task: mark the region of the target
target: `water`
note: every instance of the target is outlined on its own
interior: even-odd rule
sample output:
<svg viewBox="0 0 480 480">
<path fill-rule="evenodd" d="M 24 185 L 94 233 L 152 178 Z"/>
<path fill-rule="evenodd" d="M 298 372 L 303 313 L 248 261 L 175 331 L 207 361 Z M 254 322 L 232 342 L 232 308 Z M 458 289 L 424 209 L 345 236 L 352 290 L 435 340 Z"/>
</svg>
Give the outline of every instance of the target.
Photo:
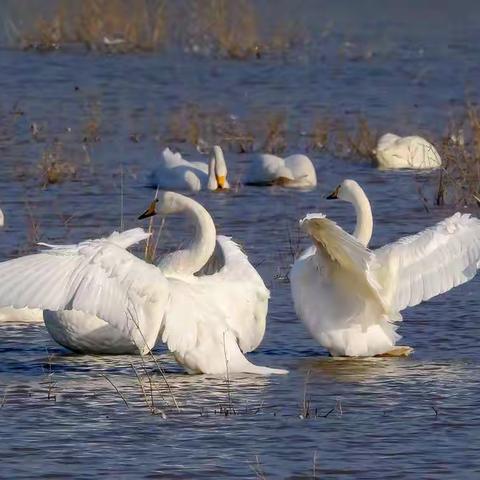
<svg viewBox="0 0 480 480">
<path fill-rule="evenodd" d="M 290 369 L 290 375 L 269 377 L 235 376 L 229 387 L 221 378 L 186 375 L 162 347 L 157 353 L 181 411 L 176 411 L 162 379 L 149 361 L 147 369 L 155 385 L 155 405 L 166 414 L 151 415 L 130 363 L 134 365 L 150 390 L 139 357 L 95 357 L 70 354 L 52 341 L 42 325 L 4 323 L 0 325 L 0 477 L 83 478 L 105 475 L 115 478 L 407 478 L 477 478 L 480 470 L 478 451 L 480 360 L 478 349 L 480 304 L 478 279 L 404 313 L 401 343 L 416 348 L 409 359 L 333 360 L 310 338 L 294 314 L 286 273 L 291 262 L 289 239 L 296 245 L 297 222 L 306 212 L 323 211 L 350 230 L 355 222 L 350 205 L 322 199 L 346 176 L 360 181 L 372 201 L 375 220 L 374 247 L 419 230 L 452 213 L 451 207 L 425 209 L 419 195 L 420 188 L 430 200 L 434 175 L 375 171 L 366 163 L 338 159 L 327 153 L 312 153 L 320 182 L 312 193 L 242 187 L 227 194 L 200 193 L 195 197 L 211 212 L 220 233 L 230 235 L 244 245 L 272 292 L 267 330 L 262 346 L 249 356 L 254 363 Z M 0 50 L 0 154 L 1 205 L 7 217 L 0 252 L 2 259 L 31 251 L 32 228 L 43 241 L 70 242 L 104 235 L 119 227 L 122 177 L 124 186 L 124 225 L 137 226 L 136 216 L 145 209 L 153 193 L 143 187 L 143 175 L 151 168 L 164 141 L 165 122 L 170 111 L 188 102 L 245 116 L 254 110 L 285 109 L 291 128 L 304 129 L 319 109 L 353 116 L 360 112 L 384 130 L 441 132 L 449 116 L 479 81 L 478 5 L 468 1 L 452 4 L 404 3 L 402 7 L 370 1 L 361 16 L 349 2 L 332 5 L 305 1 L 302 12 L 309 23 L 322 25 L 306 49 L 282 59 L 242 62 L 190 56 L 182 54 L 105 56 L 74 53 L 43 55 Z M 80 164 L 75 180 L 43 189 L 38 161 L 55 136 L 64 144 L 65 156 Z M 101 141 L 88 146 L 90 163 L 81 145 L 85 126 L 96 107 L 101 113 Z M 170 218 L 161 245 L 167 250 L 188 237 L 189 229 L 180 218 Z M 339 56 L 339 46 L 348 40 L 376 52 L 370 60 L 353 60 Z M 227 154 L 230 178 L 235 182 L 241 179 L 249 160 L 245 155 Z M 33 121 L 40 127 L 39 140 L 32 139 L 29 127 Z M 322 41 L 321 31 L 332 21 L 332 34 Z M 133 131 L 143 134 L 138 144 L 128 138 Z"/>
</svg>

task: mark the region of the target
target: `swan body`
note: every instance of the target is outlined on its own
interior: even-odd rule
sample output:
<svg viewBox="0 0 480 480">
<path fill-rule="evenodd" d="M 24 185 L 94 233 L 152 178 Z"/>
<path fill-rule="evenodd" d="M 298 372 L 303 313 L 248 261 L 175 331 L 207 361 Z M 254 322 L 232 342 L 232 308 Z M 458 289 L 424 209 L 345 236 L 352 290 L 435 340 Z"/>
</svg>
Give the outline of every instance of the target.
<svg viewBox="0 0 480 480">
<path fill-rule="evenodd" d="M 269 154 L 262 154 L 252 159 L 246 178 L 246 183 L 252 185 L 280 185 L 291 188 L 310 188 L 316 186 L 317 182 L 315 169 L 311 161 L 307 156 L 299 154 L 291 155 L 285 158 Z"/>
<path fill-rule="evenodd" d="M 342 199 L 353 203 L 357 211 L 357 225 L 354 236 L 349 234 L 322 214 L 309 214 L 300 222 L 302 228 L 312 238 L 313 244 L 294 264 L 290 275 L 292 294 L 297 314 L 314 338 L 334 356 L 364 357 L 398 352 L 399 347 L 394 346 L 401 337 L 397 333 L 398 324 L 402 319 L 400 312 L 408 306 L 414 306 L 469 280 L 475 275 L 480 257 L 480 221 L 468 215 L 458 213 L 417 234 L 406 237 L 373 251 L 367 248 L 372 232 L 371 209 L 367 197 L 359 185 L 354 180 L 345 180 L 330 197 Z M 410 352 L 410 347 L 402 347 Z"/>
<path fill-rule="evenodd" d="M 0 263 L 1 276 L 10 279 L 0 285 L 0 306 L 27 307 L 53 311 L 46 313 L 46 324 L 53 337 L 72 350 L 91 353 L 148 353 L 155 345 L 169 298 L 167 281 L 160 270 L 129 253 L 126 248 L 149 237 L 142 229 L 137 228 L 120 233 L 115 232 L 107 238 L 85 241 L 75 245 L 64 245 L 56 246 L 41 244 L 48 248 L 40 253 Z M 53 313 L 64 310 L 68 312 Z"/>
<path fill-rule="evenodd" d="M 41 309 L 20 308 L 20 309 L 8 307 L 3 307 L 5 308 L 0 308 L 0 323 L 39 323 L 43 321 L 43 313 Z"/>
<path fill-rule="evenodd" d="M 255 365 L 248 361 L 244 354 L 253 350 L 261 343 L 265 332 L 269 293 L 263 281 L 239 246 L 228 237 L 216 235 L 216 231 L 212 218 L 202 206 L 190 198 L 171 192 L 162 192 L 155 211 L 149 210 L 142 218 L 158 213 L 164 215 L 181 212 L 188 215 L 195 228 L 194 238 L 186 248 L 164 256 L 158 265 L 167 277 L 170 289 L 170 301 L 161 330 L 161 340 L 174 355 L 177 361 L 190 373 L 224 374 L 229 373 L 254 373 L 259 374 L 286 373 L 286 371 Z"/>
<path fill-rule="evenodd" d="M 213 146 L 213 155 L 209 163 L 198 162 L 198 161 L 191 162 L 183 158 L 180 153 L 174 153 L 168 148 L 164 149 L 161 156 L 159 165 L 151 172 L 148 180 L 150 185 L 156 188 L 176 190 L 183 190 L 196 192 L 205 189 L 213 190 L 222 189 L 229 189 L 229 184 L 227 178 L 227 168 L 221 147 Z"/>
<path fill-rule="evenodd" d="M 385 169 L 431 169 L 441 167 L 441 158 L 434 146 L 426 140 L 418 136 L 414 136 L 400 137 L 391 133 L 387 133 L 380 138 L 374 153 L 375 153 L 377 161 L 379 167 Z"/>
<path fill-rule="evenodd" d="M 95 315 L 91 315 L 77 310 L 71 310 L 55 311 L 45 310 L 43 313 L 43 318 L 46 328 L 50 335 L 57 343 L 70 350 L 77 353 L 102 355 L 107 354 L 138 354 L 139 350 L 133 340 L 124 334 L 118 329 Z M 142 351 L 146 353 L 146 348 Z"/>
</svg>

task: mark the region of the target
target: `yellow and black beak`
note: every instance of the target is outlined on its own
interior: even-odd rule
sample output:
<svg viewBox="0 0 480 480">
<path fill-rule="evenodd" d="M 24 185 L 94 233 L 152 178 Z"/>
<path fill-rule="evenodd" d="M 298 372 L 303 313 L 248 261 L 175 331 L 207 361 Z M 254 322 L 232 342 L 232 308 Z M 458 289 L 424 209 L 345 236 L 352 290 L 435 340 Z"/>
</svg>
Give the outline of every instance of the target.
<svg viewBox="0 0 480 480">
<path fill-rule="evenodd" d="M 221 189 L 225 188 L 225 184 L 226 178 L 225 176 L 220 176 L 216 175 L 216 179 L 217 183 L 219 189 Z"/>
<path fill-rule="evenodd" d="M 334 191 L 329 195 L 325 198 L 328 199 L 336 199 L 338 198 L 338 194 L 340 187 L 340 185 L 338 185 Z"/>
<path fill-rule="evenodd" d="M 156 204 L 158 203 L 158 199 L 154 199 L 149 206 L 138 218 L 139 220 L 151 217 L 157 214 L 156 209 Z"/>
</svg>

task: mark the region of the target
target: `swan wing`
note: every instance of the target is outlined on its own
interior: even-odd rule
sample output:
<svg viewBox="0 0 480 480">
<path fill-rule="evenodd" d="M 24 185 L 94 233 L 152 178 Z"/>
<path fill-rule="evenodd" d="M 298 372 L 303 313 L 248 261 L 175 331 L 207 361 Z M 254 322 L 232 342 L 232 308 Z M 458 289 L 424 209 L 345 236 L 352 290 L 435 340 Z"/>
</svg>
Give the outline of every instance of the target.
<svg viewBox="0 0 480 480">
<path fill-rule="evenodd" d="M 336 266 L 337 278 L 341 276 L 349 282 L 357 291 L 361 291 L 366 298 L 370 298 L 383 307 L 384 303 L 380 293 L 380 286 L 377 281 L 375 271 L 378 267 L 375 256 L 372 252 L 352 236 L 323 214 L 316 213 L 307 215 L 300 223 L 301 227 L 309 234 L 317 248 L 316 254 L 322 256 L 327 255 Z"/>
<path fill-rule="evenodd" d="M 476 274 L 480 257 L 480 220 L 472 217 L 468 214 L 457 213 L 452 216 L 425 230 L 415 235 L 404 237 L 375 251 L 375 255 L 380 266 L 377 277 L 383 288 L 383 298 L 390 308 L 399 311 L 409 306 L 413 306 L 451 289 L 473 278 Z"/>
<path fill-rule="evenodd" d="M 229 327 L 236 337 L 243 352 L 249 352 L 258 347 L 262 340 L 266 329 L 266 318 L 268 310 L 268 301 L 270 297 L 270 293 L 259 274 L 250 262 L 247 255 L 243 252 L 240 246 L 229 237 L 223 236 L 217 236 L 217 242 L 221 249 L 224 260 L 224 266 L 218 272 L 210 278 L 206 277 L 204 281 L 208 281 L 223 285 L 225 289 L 224 298 L 230 298 L 230 312 L 226 319 Z"/>
<path fill-rule="evenodd" d="M 247 352 L 254 350 L 260 344 L 265 332 L 269 293 L 263 281 L 239 246 L 228 237 L 218 235 L 216 251 L 206 266 L 212 269 L 204 268 L 194 278 L 169 278 L 172 296 L 164 324 L 162 339 L 172 351 L 184 354 L 199 344 L 199 338 L 209 337 L 211 343 L 213 338 L 222 339 L 223 332 L 228 331 L 236 338 L 242 351 Z"/>
<path fill-rule="evenodd" d="M 135 342 L 143 351 L 146 343 L 149 349 L 154 345 L 161 324 L 161 320 L 168 297 L 168 290 L 165 278 L 159 269 L 145 262 L 125 250 L 125 248 L 149 236 L 141 229 L 135 229 L 122 233 L 114 233 L 110 237 L 85 241 L 75 245 L 45 245 L 48 249 L 36 254 L 26 256 L 0 263 L 0 276 L 6 280 L 0 286 L 0 305 L 5 306 L 37 308 L 56 311 L 61 310 L 78 310 L 102 318 Z"/>
<path fill-rule="evenodd" d="M 174 168 L 185 163 L 184 160 L 179 152 L 174 152 L 167 147 L 162 152 L 160 157 L 161 165 L 167 168 Z"/>
</svg>

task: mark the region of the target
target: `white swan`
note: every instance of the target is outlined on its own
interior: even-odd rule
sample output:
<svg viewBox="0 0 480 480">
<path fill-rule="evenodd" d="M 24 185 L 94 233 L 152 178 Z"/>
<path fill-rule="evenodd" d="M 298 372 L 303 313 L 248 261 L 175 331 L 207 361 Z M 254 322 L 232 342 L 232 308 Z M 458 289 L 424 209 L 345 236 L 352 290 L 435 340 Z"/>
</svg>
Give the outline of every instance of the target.
<svg viewBox="0 0 480 480">
<path fill-rule="evenodd" d="M 160 159 L 160 163 L 151 173 L 148 180 L 149 184 L 155 188 L 179 190 L 199 191 L 205 189 L 213 190 L 230 188 L 227 178 L 227 168 L 221 147 L 213 146 L 213 155 L 209 163 L 199 162 L 190 162 L 181 157 L 180 153 L 174 153 L 168 148 L 164 149 Z"/>
<path fill-rule="evenodd" d="M 360 186 L 354 180 L 344 180 L 328 198 L 338 198 L 354 204 L 357 216 L 357 223 L 353 236 L 349 234 L 322 214 L 309 214 L 301 222 L 301 226 L 312 238 L 314 246 L 309 248 L 293 265 L 290 276 L 292 293 L 297 314 L 315 339 L 334 356 L 372 356 L 382 354 L 403 355 L 413 351 L 408 347 L 394 347 L 400 337 L 396 332 L 398 323 L 402 318 L 399 312 L 407 307 L 416 305 L 467 281 L 474 277 L 480 257 L 480 220 L 458 213 L 415 235 L 406 237 L 373 251 L 366 248 L 372 234 L 373 224 L 370 203 Z"/>
<path fill-rule="evenodd" d="M 216 237 L 216 230 L 211 216 L 200 204 L 185 196 L 171 192 L 161 192 L 159 198 L 138 218 L 146 218 L 157 213 L 164 215 L 182 212 L 189 216 L 195 227 L 195 236 L 188 247 L 164 256 L 158 265 L 167 277 L 170 289 L 170 302 L 163 324 L 161 338 L 180 364 L 190 373 L 204 373 L 217 374 L 245 372 L 261 374 L 286 373 L 288 371 L 253 365 L 243 355 L 257 348 L 263 338 L 265 331 L 269 292 L 261 278 L 237 244 L 227 237 L 221 236 Z"/>
<path fill-rule="evenodd" d="M 88 350 L 92 353 L 112 353 L 147 352 L 155 346 L 169 296 L 167 282 L 161 270 L 129 253 L 126 248 L 148 237 L 142 229 L 138 228 L 121 233 L 115 232 L 107 238 L 85 241 L 75 245 L 52 246 L 43 244 L 49 250 L 0 263 L 0 274 L 4 280 L 0 286 L 0 306 L 39 308 L 43 310 L 75 310 L 70 322 L 65 322 L 64 332 L 57 332 L 57 340 L 74 350 L 81 351 Z M 86 318 L 93 315 L 100 318 L 91 317 L 91 323 L 84 323 Z M 84 336 L 78 336 L 79 330 Z"/>
<path fill-rule="evenodd" d="M 283 159 L 284 158 L 269 154 L 260 154 L 252 159 L 246 177 L 246 184 L 253 185 L 281 185 L 285 187 L 296 188 L 310 188 L 316 186 L 317 182 L 315 169 L 311 161 L 307 156 L 299 154 L 291 155 Z"/>
<path fill-rule="evenodd" d="M 418 136 L 414 136 L 400 137 L 391 133 L 387 133 L 380 138 L 374 151 L 379 168 L 388 169 L 429 169 L 441 167 L 441 158 L 434 146 L 426 140 Z"/>
</svg>

